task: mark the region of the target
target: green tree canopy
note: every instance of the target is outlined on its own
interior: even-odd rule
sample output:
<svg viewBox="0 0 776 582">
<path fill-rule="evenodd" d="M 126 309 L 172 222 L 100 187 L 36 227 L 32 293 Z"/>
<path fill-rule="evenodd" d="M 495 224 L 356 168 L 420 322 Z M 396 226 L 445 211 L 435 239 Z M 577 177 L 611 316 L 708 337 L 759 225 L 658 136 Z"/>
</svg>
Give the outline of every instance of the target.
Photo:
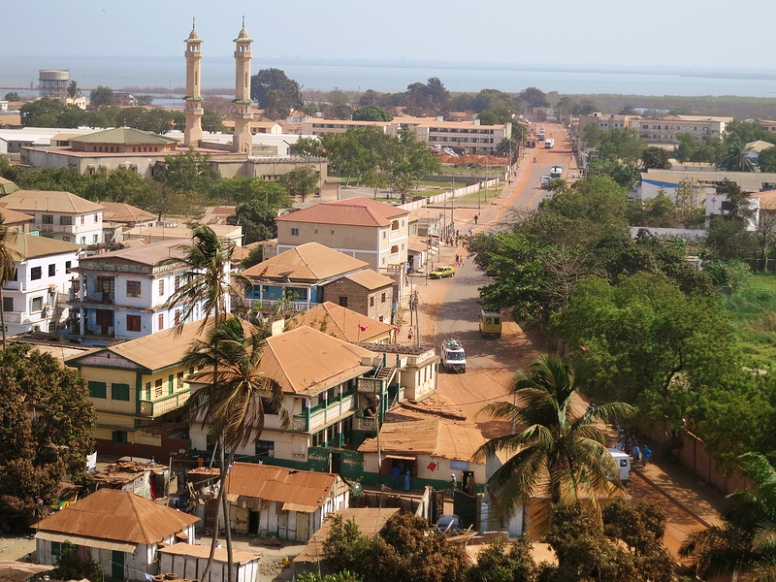
<svg viewBox="0 0 776 582">
<path fill-rule="evenodd" d="M 4 419 L 0 426 L 0 499 L 0 514 L 4 523 L 26 526 L 37 510 L 39 500 L 48 503 L 53 500 L 65 475 L 70 474 L 76 482 L 86 478 L 86 456 L 94 451 L 93 435 L 96 419 L 85 380 L 76 370 L 64 367 L 51 355 L 42 353 L 25 344 L 12 344 L 0 352 L 0 416 Z"/>
<path fill-rule="evenodd" d="M 393 118 L 387 110 L 377 105 L 370 104 L 370 105 L 363 106 L 353 112 L 352 117 L 353 120 L 375 121 L 391 121 Z"/>
<path fill-rule="evenodd" d="M 90 91 L 89 97 L 90 101 L 90 106 L 94 109 L 98 109 L 102 106 L 107 105 L 116 105 L 117 100 L 113 91 L 110 87 L 104 86 L 99 86 Z"/>
<path fill-rule="evenodd" d="M 300 197 L 303 202 L 309 196 L 315 193 L 319 188 L 319 175 L 311 166 L 298 166 L 289 172 L 281 176 L 279 180 L 285 189 L 288 196 L 295 197 Z"/>
<path fill-rule="evenodd" d="M 641 157 L 643 168 L 646 170 L 654 168 L 659 169 L 668 169 L 672 166 L 669 161 L 670 155 L 667 150 L 654 146 L 650 146 L 643 151 Z"/>
<path fill-rule="evenodd" d="M 289 114 L 291 110 L 300 107 L 303 102 L 299 83 L 288 78 L 282 70 L 274 68 L 261 70 L 251 77 L 251 96 L 265 111 L 265 115 L 271 119 L 285 119 Z"/>
</svg>

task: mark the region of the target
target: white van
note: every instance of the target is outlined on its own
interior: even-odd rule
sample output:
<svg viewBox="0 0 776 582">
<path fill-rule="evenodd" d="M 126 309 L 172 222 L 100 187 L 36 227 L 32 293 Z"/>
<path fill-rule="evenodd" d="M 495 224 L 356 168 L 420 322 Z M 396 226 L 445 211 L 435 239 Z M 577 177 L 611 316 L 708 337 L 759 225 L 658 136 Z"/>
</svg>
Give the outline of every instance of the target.
<svg viewBox="0 0 776 582">
<path fill-rule="evenodd" d="M 556 165 L 557 166 L 553 166 L 550 170 L 550 178 L 554 179 L 559 178 L 561 178 L 563 170 L 562 166 Z"/>
<path fill-rule="evenodd" d="M 545 142 L 545 148 L 548 149 L 552 149 L 554 146 L 554 139 L 552 138 L 547 138 Z"/>
<path fill-rule="evenodd" d="M 612 456 L 619 469 L 619 480 L 624 484 L 628 483 L 630 479 L 631 465 L 631 459 L 629 455 L 615 448 L 607 449 Z"/>
<path fill-rule="evenodd" d="M 546 175 L 548 176 L 542 176 L 541 179 L 541 187 L 545 189 L 549 187 L 551 179 L 550 176 Z"/>
</svg>

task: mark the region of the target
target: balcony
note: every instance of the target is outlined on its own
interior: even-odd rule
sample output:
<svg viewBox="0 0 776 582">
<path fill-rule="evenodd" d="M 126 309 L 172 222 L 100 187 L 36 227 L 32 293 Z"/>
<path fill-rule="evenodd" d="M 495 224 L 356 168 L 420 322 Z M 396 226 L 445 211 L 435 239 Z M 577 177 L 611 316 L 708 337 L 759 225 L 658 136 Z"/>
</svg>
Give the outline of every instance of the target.
<svg viewBox="0 0 776 582">
<path fill-rule="evenodd" d="M 4 320 L 6 324 L 21 324 L 21 316 L 22 316 L 21 312 L 4 312 L 3 317 L 4 315 Z"/>
<path fill-rule="evenodd" d="M 294 415 L 292 425 L 293 430 L 297 432 L 312 432 L 327 425 L 332 422 L 350 415 L 354 410 L 354 400 L 353 395 L 349 394 L 340 399 L 329 402 L 327 406 L 320 405 L 310 410 L 308 423 L 308 414 Z"/>
<path fill-rule="evenodd" d="M 356 430 L 376 434 L 378 429 L 378 425 L 377 418 L 373 416 L 369 417 L 357 415 L 354 419 L 353 429 Z"/>
<path fill-rule="evenodd" d="M 360 377 L 358 380 L 358 388 L 357 386 L 358 393 L 371 395 L 380 394 L 382 390 L 382 379 L 378 378 L 369 378 Z"/>
<path fill-rule="evenodd" d="M 190 396 L 188 388 L 186 391 L 176 394 L 167 396 L 153 401 L 145 400 L 140 400 L 140 415 L 151 418 L 156 418 L 164 414 L 175 410 L 182 407 L 188 400 Z"/>
<path fill-rule="evenodd" d="M 317 303 L 312 303 L 308 306 L 306 301 L 302 302 L 298 301 L 299 302 L 276 300 L 258 299 L 248 298 L 242 298 L 251 310 L 253 310 L 255 304 L 259 306 L 255 309 L 264 310 L 272 310 L 278 303 L 283 304 L 284 308 L 292 310 L 296 312 L 301 312 L 306 310 L 310 307 L 314 307 Z"/>
<path fill-rule="evenodd" d="M 84 300 L 92 303 L 109 304 L 113 304 L 115 299 L 115 293 L 109 292 L 88 292 Z"/>
</svg>

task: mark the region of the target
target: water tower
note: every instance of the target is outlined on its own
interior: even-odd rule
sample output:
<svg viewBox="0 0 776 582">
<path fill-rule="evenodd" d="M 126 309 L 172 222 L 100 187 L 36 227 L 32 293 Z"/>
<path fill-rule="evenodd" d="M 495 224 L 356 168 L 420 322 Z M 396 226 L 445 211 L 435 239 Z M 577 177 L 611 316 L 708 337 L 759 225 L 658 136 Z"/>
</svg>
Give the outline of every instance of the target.
<svg viewBox="0 0 776 582">
<path fill-rule="evenodd" d="M 67 90 L 69 82 L 69 70 L 39 70 L 39 93 L 41 97 L 46 97 L 55 99 L 59 99 L 64 101 L 67 97 Z"/>
</svg>

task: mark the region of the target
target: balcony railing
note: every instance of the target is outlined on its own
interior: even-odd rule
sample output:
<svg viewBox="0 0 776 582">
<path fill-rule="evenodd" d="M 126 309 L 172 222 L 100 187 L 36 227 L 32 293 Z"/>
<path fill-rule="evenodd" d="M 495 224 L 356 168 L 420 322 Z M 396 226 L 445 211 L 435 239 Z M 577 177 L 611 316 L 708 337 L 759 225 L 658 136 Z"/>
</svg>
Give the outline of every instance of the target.
<svg viewBox="0 0 776 582">
<path fill-rule="evenodd" d="M 311 432 L 341 418 L 350 415 L 354 410 L 354 399 L 352 395 L 348 394 L 341 399 L 332 400 L 327 406 L 318 406 L 311 410 L 309 414 L 309 424 L 307 414 L 295 415 L 293 418 L 293 430 L 299 432 Z"/>
<path fill-rule="evenodd" d="M 108 292 L 88 292 L 86 295 L 86 301 L 107 304 L 112 304 L 115 299 L 115 294 Z"/>
<path fill-rule="evenodd" d="M 189 389 L 184 392 L 167 396 L 161 399 L 155 400 L 140 400 L 140 415 L 148 417 L 155 418 L 182 407 L 188 400 L 190 396 Z"/>
<path fill-rule="evenodd" d="M 382 385 L 382 380 L 378 378 L 365 378 L 361 377 L 363 378 L 358 378 L 358 392 L 366 394 L 380 394 Z"/>
<path fill-rule="evenodd" d="M 6 324 L 12 323 L 13 324 L 17 324 L 21 323 L 21 312 L 4 312 L 4 320 Z"/>
<path fill-rule="evenodd" d="M 257 303 L 260 309 L 272 309 L 279 303 L 283 304 L 285 308 L 289 308 L 294 311 L 299 312 L 304 311 L 308 309 L 308 305 L 306 301 L 303 302 L 299 301 L 298 302 L 277 300 L 257 299 L 249 298 L 244 298 L 244 300 L 251 310 Z M 311 302 L 310 306 L 315 306 L 315 303 Z"/>
<path fill-rule="evenodd" d="M 357 430 L 376 434 L 378 429 L 377 417 L 372 417 L 356 416 L 354 418 L 354 422 L 353 426 L 354 430 Z"/>
</svg>

